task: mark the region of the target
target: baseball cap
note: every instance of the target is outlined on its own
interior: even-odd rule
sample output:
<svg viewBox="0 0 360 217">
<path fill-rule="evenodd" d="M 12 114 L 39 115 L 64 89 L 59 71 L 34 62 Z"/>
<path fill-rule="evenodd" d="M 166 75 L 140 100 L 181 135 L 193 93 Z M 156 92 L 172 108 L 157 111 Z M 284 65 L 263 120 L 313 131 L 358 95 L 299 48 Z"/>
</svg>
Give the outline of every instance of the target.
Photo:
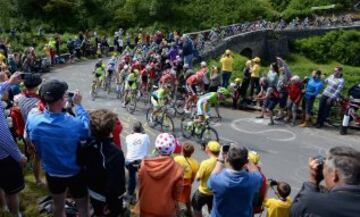
<svg viewBox="0 0 360 217">
<path fill-rule="evenodd" d="M 30 89 L 33 88 L 37 87 L 38 86 L 42 83 L 42 79 L 39 74 L 26 74 L 24 78 L 24 83 L 25 87 Z"/>
<path fill-rule="evenodd" d="M 40 89 L 40 96 L 46 103 L 50 103 L 55 102 L 62 98 L 66 91 L 67 91 L 68 87 L 67 83 L 54 79 L 55 80 L 50 80 L 46 82 L 43 84 L 42 85 Z"/>
<path fill-rule="evenodd" d="M 208 150 L 210 150 L 212 152 L 220 152 L 220 147 L 221 147 L 219 143 L 216 141 L 209 141 L 207 145 Z"/>
<path fill-rule="evenodd" d="M 230 56 L 231 52 L 230 50 L 226 50 L 225 52 L 228 56 L 229 54 Z"/>
</svg>

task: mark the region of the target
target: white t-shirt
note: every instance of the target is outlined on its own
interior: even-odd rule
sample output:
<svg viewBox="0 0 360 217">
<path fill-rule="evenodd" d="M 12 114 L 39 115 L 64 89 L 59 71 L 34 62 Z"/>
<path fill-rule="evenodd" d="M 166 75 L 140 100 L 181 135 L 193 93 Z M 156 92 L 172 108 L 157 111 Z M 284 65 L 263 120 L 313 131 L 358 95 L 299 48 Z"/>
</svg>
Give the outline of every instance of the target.
<svg viewBox="0 0 360 217">
<path fill-rule="evenodd" d="M 127 151 L 126 156 L 126 160 L 129 161 L 141 160 L 147 155 L 150 144 L 150 140 L 148 135 L 147 134 L 139 133 L 135 133 L 128 135 L 125 140 Z"/>
</svg>

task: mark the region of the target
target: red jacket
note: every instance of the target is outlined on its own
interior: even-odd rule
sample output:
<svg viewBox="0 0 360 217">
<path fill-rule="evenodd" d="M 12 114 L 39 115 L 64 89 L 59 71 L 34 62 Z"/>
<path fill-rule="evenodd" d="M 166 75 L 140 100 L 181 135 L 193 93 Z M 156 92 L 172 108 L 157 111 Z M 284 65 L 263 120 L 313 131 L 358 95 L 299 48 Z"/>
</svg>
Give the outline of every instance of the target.
<svg viewBox="0 0 360 217">
<path fill-rule="evenodd" d="M 286 88 L 288 92 L 289 99 L 293 102 L 298 103 L 300 103 L 302 96 L 302 83 L 290 83 Z"/>
<path fill-rule="evenodd" d="M 121 150 L 121 142 L 120 135 L 122 131 L 122 125 L 119 119 L 117 118 L 112 134 L 113 136 L 113 141 L 117 147 L 119 147 Z"/>
</svg>

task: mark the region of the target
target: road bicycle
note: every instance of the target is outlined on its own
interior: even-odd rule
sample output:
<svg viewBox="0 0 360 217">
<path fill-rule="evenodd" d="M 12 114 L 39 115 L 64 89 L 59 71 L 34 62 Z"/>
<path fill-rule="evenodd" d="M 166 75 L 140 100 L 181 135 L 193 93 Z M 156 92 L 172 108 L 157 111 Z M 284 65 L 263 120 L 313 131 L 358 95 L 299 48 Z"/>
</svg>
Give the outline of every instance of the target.
<svg viewBox="0 0 360 217">
<path fill-rule="evenodd" d="M 173 120 L 171 117 L 170 110 L 169 106 L 165 106 L 161 108 L 160 111 L 155 114 L 154 113 L 154 108 L 152 107 L 147 110 L 146 115 L 146 120 L 149 126 L 149 127 L 154 128 L 158 125 L 160 125 L 161 131 L 164 132 L 174 133 L 175 129 Z"/>
<path fill-rule="evenodd" d="M 205 119 L 203 123 L 196 123 L 194 122 L 194 118 L 190 117 L 183 117 L 181 121 L 181 131 L 184 138 L 190 139 L 191 137 L 195 137 L 197 138 L 199 142 L 205 141 L 209 141 L 213 140 L 215 141 L 219 141 L 219 138 L 218 133 L 211 125 L 212 122 L 216 122 L 220 121 L 220 118 L 216 117 L 210 117 Z"/>
</svg>

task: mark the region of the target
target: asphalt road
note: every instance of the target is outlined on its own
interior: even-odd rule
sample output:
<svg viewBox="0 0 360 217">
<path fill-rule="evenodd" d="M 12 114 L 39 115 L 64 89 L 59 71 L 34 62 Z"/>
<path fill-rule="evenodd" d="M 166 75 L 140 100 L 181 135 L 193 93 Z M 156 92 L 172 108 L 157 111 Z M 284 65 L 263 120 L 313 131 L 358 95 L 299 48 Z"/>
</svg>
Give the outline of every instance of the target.
<svg viewBox="0 0 360 217">
<path fill-rule="evenodd" d="M 222 108 L 221 107 L 220 111 L 223 118 L 222 122 L 215 125 L 222 142 L 235 142 L 247 146 L 249 149 L 257 151 L 261 156 L 261 166 L 263 171 L 267 177 L 288 182 L 292 187 L 293 197 L 300 188 L 303 181 L 307 179 L 308 175 L 307 170 L 307 161 L 310 156 L 324 155 L 328 149 L 334 146 L 341 145 L 352 146 L 360 151 L 360 132 L 356 132 L 352 131 L 352 135 L 344 136 L 340 136 L 336 130 L 332 128 L 322 129 L 309 128 L 305 129 L 285 125 L 267 126 L 268 120 L 259 120 L 254 118 L 259 112 L 247 112 Z M 88 109 L 106 108 L 118 113 L 124 128 L 121 136 L 123 142 L 126 135 L 130 134 L 132 124 L 134 120 L 139 120 L 145 123 L 145 108 L 141 103 L 133 115 L 130 115 L 126 110 L 121 107 L 121 102 L 116 98 L 115 93 L 108 95 L 101 90 L 97 99 L 92 101 L 90 95 L 90 87 L 92 79 L 91 72 L 96 61 L 88 61 L 55 69 L 51 73 L 44 75 L 45 79 L 55 78 L 66 81 L 69 85 L 70 90 L 79 89 L 83 96 L 83 105 Z M 196 151 L 194 157 L 200 161 L 207 158 L 205 153 L 201 151 L 200 146 L 196 144 Z M 145 129 L 153 142 L 159 133 L 156 129 L 151 129 L 145 125 Z M 180 137 L 180 127 L 178 119 L 175 124 L 177 128 L 177 133 Z"/>
</svg>

